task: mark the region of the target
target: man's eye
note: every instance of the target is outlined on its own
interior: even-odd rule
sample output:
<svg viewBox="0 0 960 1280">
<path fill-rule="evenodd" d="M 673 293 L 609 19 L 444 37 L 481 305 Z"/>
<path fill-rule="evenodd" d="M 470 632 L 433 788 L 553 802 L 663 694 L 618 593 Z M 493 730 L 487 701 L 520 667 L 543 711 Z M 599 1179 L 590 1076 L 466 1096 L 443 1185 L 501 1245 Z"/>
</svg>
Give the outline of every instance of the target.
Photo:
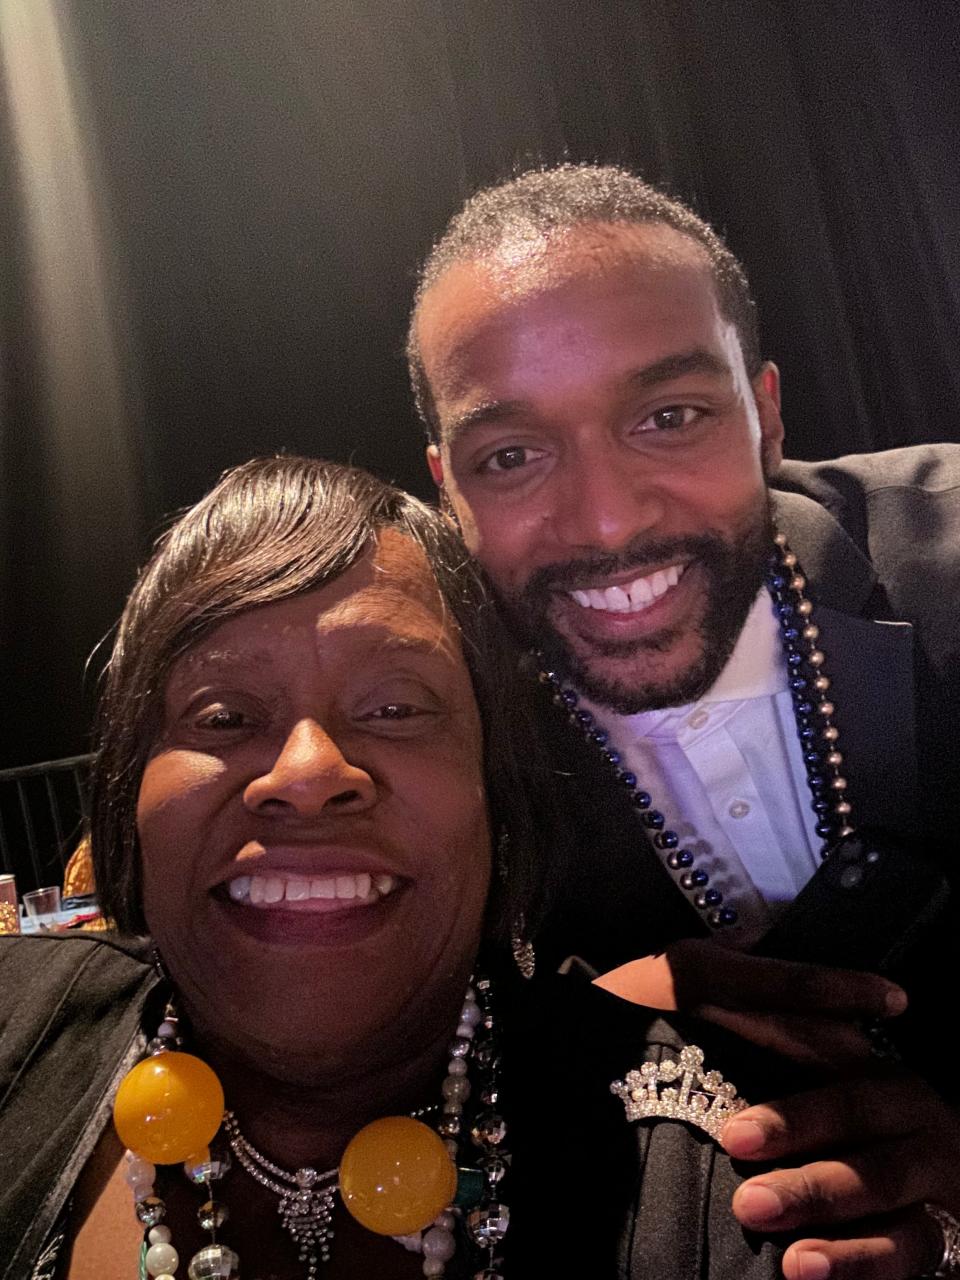
<svg viewBox="0 0 960 1280">
<path fill-rule="evenodd" d="M 422 713 L 422 709 L 407 703 L 393 702 L 378 707 L 371 714 L 371 718 L 385 720 L 403 720 Z"/>
<path fill-rule="evenodd" d="M 701 415 L 701 411 L 691 406 L 677 405 L 670 405 L 657 410 L 648 416 L 640 425 L 640 431 L 655 431 L 672 430 L 688 426 Z"/>
<path fill-rule="evenodd" d="M 534 451 L 524 446 L 510 446 L 498 450 L 484 459 L 480 469 L 489 472 L 500 472 L 518 469 L 526 465 L 531 459 Z"/>
</svg>

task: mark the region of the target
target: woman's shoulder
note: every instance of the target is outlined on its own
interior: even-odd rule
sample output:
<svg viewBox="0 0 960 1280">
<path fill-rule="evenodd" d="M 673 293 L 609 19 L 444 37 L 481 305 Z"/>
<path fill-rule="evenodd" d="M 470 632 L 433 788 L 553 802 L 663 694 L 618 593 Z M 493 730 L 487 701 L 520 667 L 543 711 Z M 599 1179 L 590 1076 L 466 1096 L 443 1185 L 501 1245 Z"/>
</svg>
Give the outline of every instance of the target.
<svg viewBox="0 0 960 1280">
<path fill-rule="evenodd" d="M 126 989 L 135 990 L 152 976 L 152 951 L 148 939 L 109 937 L 99 934 L 76 933 L 63 935 L 33 935 L 0 937 L 0 1023 L 10 1010 L 23 1008 L 28 999 L 41 1000 L 46 993 L 59 999 L 80 985 L 86 995 L 101 990 L 118 996 Z"/>
</svg>

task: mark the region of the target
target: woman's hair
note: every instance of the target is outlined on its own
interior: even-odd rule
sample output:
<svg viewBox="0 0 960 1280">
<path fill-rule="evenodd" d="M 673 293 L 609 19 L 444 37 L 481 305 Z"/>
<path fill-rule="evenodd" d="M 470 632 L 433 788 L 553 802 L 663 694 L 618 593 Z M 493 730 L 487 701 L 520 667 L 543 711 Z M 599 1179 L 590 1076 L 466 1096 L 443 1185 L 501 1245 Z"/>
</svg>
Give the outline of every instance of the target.
<svg viewBox="0 0 960 1280">
<path fill-rule="evenodd" d="M 494 602 L 453 528 L 439 512 L 362 470 L 319 460 L 283 456 L 253 460 L 224 474 L 217 486 L 162 535 L 127 601 L 104 675 L 94 732 L 95 757 L 91 782 L 91 832 L 96 884 L 102 910 L 125 932 L 145 932 L 136 808 L 144 768 L 159 731 L 165 687 L 174 662 L 211 629 L 245 611 L 330 584 L 357 562 L 382 529 L 393 528 L 424 549 L 445 606 L 457 622 L 484 729 L 484 761 L 492 832 L 509 832 L 499 852 L 508 859 L 505 878 L 494 876 L 490 917 L 494 932 L 502 937 L 521 915 L 531 927 L 539 917 L 544 851 L 539 844 L 551 827 L 546 766 L 541 761 L 532 711 L 533 684 L 518 671 L 518 652 L 500 622 Z"/>
</svg>

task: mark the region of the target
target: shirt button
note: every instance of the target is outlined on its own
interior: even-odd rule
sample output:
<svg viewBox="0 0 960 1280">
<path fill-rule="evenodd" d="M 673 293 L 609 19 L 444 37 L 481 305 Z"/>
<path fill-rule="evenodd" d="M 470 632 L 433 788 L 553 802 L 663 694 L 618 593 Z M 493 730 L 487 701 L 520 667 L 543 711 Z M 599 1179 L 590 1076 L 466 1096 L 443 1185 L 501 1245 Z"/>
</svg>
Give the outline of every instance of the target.
<svg viewBox="0 0 960 1280">
<path fill-rule="evenodd" d="M 688 718 L 687 723 L 690 728 L 695 730 L 704 726 L 707 722 L 709 718 L 708 712 L 701 708 L 694 711 Z"/>
<path fill-rule="evenodd" d="M 735 800 L 728 806 L 728 812 L 732 818 L 739 819 L 748 815 L 750 811 L 750 804 L 742 800 Z"/>
</svg>

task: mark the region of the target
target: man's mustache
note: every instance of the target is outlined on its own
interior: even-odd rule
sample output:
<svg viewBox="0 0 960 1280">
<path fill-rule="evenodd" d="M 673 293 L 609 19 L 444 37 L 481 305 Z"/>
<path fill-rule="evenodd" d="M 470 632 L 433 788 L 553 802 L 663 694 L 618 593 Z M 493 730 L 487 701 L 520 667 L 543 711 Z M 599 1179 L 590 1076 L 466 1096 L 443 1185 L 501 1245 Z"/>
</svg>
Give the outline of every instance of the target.
<svg viewBox="0 0 960 1280">
<path fill-rule="evenodd" d="M 712 561 L 727 554 L 727 548 L 722 539 L 711 535 L 695 535 L 652 542 L 639 538 L 617 553 L 599 552 L 568 561 L 554 563 L 539 567 L 516 595 L 526 603 L 543 602 L 554 592 L 578 589 L 604 578 L 629 574 L 640 575 L 674 561 L 699 559 Z"/>
</svg>

